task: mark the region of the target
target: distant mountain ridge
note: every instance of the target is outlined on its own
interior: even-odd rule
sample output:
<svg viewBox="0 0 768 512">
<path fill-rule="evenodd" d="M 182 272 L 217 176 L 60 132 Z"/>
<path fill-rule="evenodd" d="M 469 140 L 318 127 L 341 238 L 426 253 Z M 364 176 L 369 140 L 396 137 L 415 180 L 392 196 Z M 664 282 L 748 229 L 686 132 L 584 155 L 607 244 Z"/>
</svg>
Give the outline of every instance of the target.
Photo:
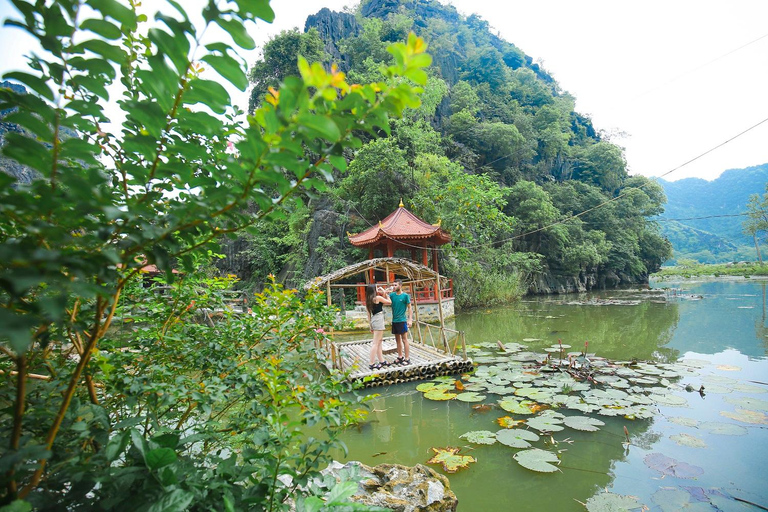
<svg viewBox="0 0 768 512">
<path fill-rule="evenodd" d="M 728 170 L 715 180 L 709 181 L 698 178 L 689 178 L 671 182 L 659 179 L 667 198 L 665 212 L 659 219 L 680 219 L 675 221 L 661 221 L 662 232 L 672 242 L 676 258 L 690 258 L 709 263 L 743 259 L 755 259 L 753 240 L 742 232 L 743 216 L 722 217 L 744 213 L 751 195 L 764 193 L 768 177 L 768 163 L 741 169 Z"/>
</svg>

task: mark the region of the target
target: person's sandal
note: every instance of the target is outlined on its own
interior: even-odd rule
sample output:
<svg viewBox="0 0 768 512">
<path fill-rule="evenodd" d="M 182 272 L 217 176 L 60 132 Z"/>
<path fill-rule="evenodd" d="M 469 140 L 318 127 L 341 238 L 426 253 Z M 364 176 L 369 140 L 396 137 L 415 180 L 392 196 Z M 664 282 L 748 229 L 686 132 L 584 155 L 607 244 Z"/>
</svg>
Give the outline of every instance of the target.
<svg viewBox="0 0 768 512">
<path fill-rule="evenodd" d="M 369 369 L 373 371 L 373 370 L 377 370 L 381 368 L 381 365 L 377 363 L 369 365 Z"/>
<path fill-rule="evenodd" d="M 385 361 L 378 363 L 379 367 L 383 369 L 389 367 L 391 363 L 387 362 L 388 361 Z"/>
<path fill-rule="evenodd" d="M 411 364 L 411 363 L 410 359 L 403 359 L 400 364 L 403 366 L 406 366 Z"/>
<path fill-rule="evenodd" d="M 399 356 L 390 364 L 395 365 L 399 365 L 403 363 L 404 359 L 403 357 Z"/>
</svg>

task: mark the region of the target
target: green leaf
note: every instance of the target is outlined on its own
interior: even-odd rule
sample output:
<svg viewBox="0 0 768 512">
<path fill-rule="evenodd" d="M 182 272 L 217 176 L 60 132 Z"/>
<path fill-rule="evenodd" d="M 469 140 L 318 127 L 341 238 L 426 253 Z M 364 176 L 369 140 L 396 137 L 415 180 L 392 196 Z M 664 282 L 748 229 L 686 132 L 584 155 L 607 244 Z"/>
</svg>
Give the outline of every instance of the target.
<svg viewBox="0 0 768 512">
<path fill-rule="evenodd" d="M 233 58 L 227 55 L 207 55 L 200 59 L 210 65 L 214 70 L 240 90 L 245 91 L 248 85 L 248 80 L 241 64 Z"/>
<path fill-rule="evenodd" d="M 75 53 L 77 48 L 90 51 L 120 65 L 122 65 L 126 59 L 126 55 L 124 51 L 117 46 L 115 46 L 101 39 L 93 39 L 84 41 L 72 48 Z"/>
<path fill-rule="evenodd" d="M 459 455 L 460 448 L 453 447 L 439 448 L 432 447 L 431 450 L 435 452 L 435 456 L 426 462 L 429 464 L 442 464 L 444 470 L 449 473 L 454 473 L 460 469 L 467 468 L 469 464 L 477 461 L 474 457 L 465 455 Z"/>
<path fill-rule="evenodd" d="M 80 28 L 84 30 L 89 30 L 107 39 L 112 40 L 119 39 L 122 35 L 120 28 L 105 20 L 97 19 L 88 19 L 81 22 Z"/>
<path fill-rule="evenodd" d="M 6 80 L 15 80 L 25 85 L 50 101 L 54 101 L 54 96 L 45 79 L 25 72 L 17 71 L 7 73 L 2 77 Z"/>
<path fill-rule="evenodd" d="M 459 436 L 460 438 L 465 439 L 471 443 L 477 444 L 490 445 L 494 444 L 496 441 L 496 434 L 490 431 L 484 430 L 479 431 L 474 431 L 468 432 Z"/>
<path fill-rule="evenodd" d="M 353 481 L 345 481 L 336 484 L 331 490 L 327 498 L 327 503 L 329 506 L 342 504 L 357 492 L 358 488 L 358 484 Z"/>
<path fill-rule="evenodd" d="M 232 19 L 216 18 L 216 23 L 230 35 L 235 43 L 240 47 L 247 50 L 251 50 L 255 48 L 255 42 L 248 34 L 242 22 L 236 19 Z"/>
<path fill-rule="evenodd" d="M 194 493 L 180 489 L 176 489 L 164 495 L 149 508 L 147 512 L 181 512 L 186 510 L 192 502 L 194 498 Z"/>
<path fill-rule="evenodd" d="M 137 25 L 137 18 L 133 11 L 115 0 L 89 0 L 87 2 L 90 6 L 104 15 L 112 18 L 120 23 L 130 30 L 134 30 Z"/>
<path fill-rule="evenodd" d="M 173 463 L 178 459 L 174 450 L 170 448 L 158 448 L 148 452 L 145 457 L 146 464 L 150 469 L 155 470 Z"/>
<path fill-rule="evenodd" d="M 19 110 L 4 117 L 3 122 L 18 124 L 35 134 L 39 137 L 47 141 L 51 140 L 53 136 L 50 126 L 48 125 L 33 114 L 29 112 Z"/>
<path fill-rule="evenodd" d="M 563 419 L 564 424 L 569 427 L 578 430 L 592 432 L 600 430 L 598 427 L 603 426 L 605 423 L 597 419 L 583 416 L 569 416 Z"/>
<path fill-rule="evenodd" d="M 341 134 L 337 125 L 328 117 L 320 115 L 315 115 L 308 113 L 304 113 L 298 117 L 299 124 L 320 136 L 330 141 L 336 141 L 341 138 Z"/>
<path fill-rule="evenodd" d="M 607 492 L 602 492 L 590 498 L 585 502 L 586 508 L 589 512 L 627 512 L 635 510 L 646 510 L 647 508 L 634 497 Z"/>
<path fill-rule="evenodd" d="M 184 93 L 183 98 L 185 104 L 193 104 L 200 103 L 207 106 L 216 113 L 220 114 L 224 114 L 231 101 L 229 95 L 224 87 L 218 83 L 210 80 L 196 79 L 190 83 L 188 90 Z"/>
<path fill-rule="evenodd" d="M 6 506 L 0 507 L 0 512 L 31 512 L 32 508 L 31 504 L 25 501 L 21 500 L 15 500 Z"/>
<path fill-rule="evenodd" d="M 248 16 L 254 16 L 267 22 L 272 23 L 275 17 L 275 13 L 274 12 L 269 4 L 269 0 L 234 0 L 238 7 L 240 16 L 244 18 Z"/>
<path fill-rule="evenodd" d="M 559 459 L 555 453 L 544 450 L 535 448 L 514 453 L 514 459 L 522 466 L 533 471 L 548 473 L 560 471 L 559 468 L 553 464 L 559 463 Z"/>
<path fill-rule="evenodd" d="M 532 431 L 521 429 L 516 429 L 506 429 L 498 431 L 495 433 L 496 438 L 500 443 L 513 448 L 528 448 L 531 446 L 530 442 L 534 442 L 539 440 L 539 436 Z"/>
</svg>

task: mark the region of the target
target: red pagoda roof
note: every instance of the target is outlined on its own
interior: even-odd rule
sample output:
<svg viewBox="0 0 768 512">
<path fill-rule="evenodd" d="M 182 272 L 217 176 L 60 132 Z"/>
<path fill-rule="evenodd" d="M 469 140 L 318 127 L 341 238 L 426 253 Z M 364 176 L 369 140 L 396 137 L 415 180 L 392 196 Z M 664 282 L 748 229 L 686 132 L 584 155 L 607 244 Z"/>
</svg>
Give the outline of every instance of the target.
<svg viewBox="0 0 768 512">
<path fill-rule="evenodd" d="M 428 241 L 438 245 L 442 245 L 451 241 L 450 235 L 442 229 L 439 224 L 433 225 L 425 222 L 406 209 L 401 202 L 400 207 L 378 224 L 356 235 L 348 235 L 351 244 L 358 247 L 363 247 L 375 245 L 383 239 L 400 240 L 413 240 Z"/>
</svg>

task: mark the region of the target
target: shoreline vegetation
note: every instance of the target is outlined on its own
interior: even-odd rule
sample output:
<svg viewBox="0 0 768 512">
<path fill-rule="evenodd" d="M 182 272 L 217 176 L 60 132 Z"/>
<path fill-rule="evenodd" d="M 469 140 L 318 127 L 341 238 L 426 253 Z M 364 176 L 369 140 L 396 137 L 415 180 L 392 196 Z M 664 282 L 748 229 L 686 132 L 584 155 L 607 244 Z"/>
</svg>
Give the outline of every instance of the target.
<svg viewBox="0 0 768 512">
<path fill-rule="evenodd" d="M 745 278 L 758 277 L 768 277 L 768 264 L 763 264 L 756 262 L 734 262 L 715 264 L 704 264 L 693 262 L 684 262 L 675 266 L 663 267 L 657 272 L 651 275 L 651 279 L 663 281 L 675 278 L 707 277 L 741 277 Z"/>
</svg>

